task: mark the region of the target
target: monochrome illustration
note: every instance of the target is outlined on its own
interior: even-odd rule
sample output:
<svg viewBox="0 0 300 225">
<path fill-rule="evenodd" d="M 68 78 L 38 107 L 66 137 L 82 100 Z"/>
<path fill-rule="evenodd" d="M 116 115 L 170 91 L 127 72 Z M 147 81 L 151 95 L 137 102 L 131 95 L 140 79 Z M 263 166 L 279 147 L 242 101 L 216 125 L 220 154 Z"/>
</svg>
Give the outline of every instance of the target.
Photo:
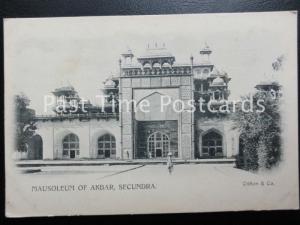
<svg viewBox="0 0 300 225">
<path fill-rule="evenodd" d="M 293 12 L 272 13 L 109 17 L 22 19 L 8 19 L 5 23 L 5 55 L 6 175 L 6 187 L 14 187 L 7 191 L 7 216 L 15 216 L 111 214 L 248 210 L 298 208 L 298 172 L 297 105 L 296 22 L 297 14 Z M 90 203 L 80 205 L 83 200 Z M 52 204 L 61 203 L 57 208 Z M 22 204 L 30 205 L 25 209 Z"/>
</svg>

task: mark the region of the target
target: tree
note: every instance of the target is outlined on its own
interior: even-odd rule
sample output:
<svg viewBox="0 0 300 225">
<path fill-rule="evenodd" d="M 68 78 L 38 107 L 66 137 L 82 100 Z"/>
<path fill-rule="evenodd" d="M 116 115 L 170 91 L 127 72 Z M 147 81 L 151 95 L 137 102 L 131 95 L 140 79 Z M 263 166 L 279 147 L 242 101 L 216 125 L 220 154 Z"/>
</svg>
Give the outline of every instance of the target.
<svg viewBox="0 0 300 225">
<path fill-rule="evenodd" d="M 14 99 L 15 103 L 16 128 L 16 148 L 18 152 L 24 152 L 28 151 L 26 146 L 28 142 L 29 139 L 34 135 L 36 128 L 35 123 L 33 119 L 35 115 L 35 111 L 29 108 L 28 108 L 30 101 L 27 96 L 23 95 L 25 94 L 19 94 L 21 95 L 16 95 Z"/>
<path fill-rule="evenodd" d="M 243 110 L 242 105 L 239 104 L 236 111 L 233 115 L 233 119 L 235 126 L 240 132 L 240 138 L 243 143 L 242 153 L 244 158 L 242 168 L 249 170 L 256 170 L 262 168 L 271 168 L 279 162 L 281 154 L 281 144 L 280 137 L 281 139 L 280 118 L 280 113 L 279 109 L 280 103 L 280 97 L 274 95 L 270 92 L 265 92 L 259 91 L 253 95 L 253 111 L 247 111 Z M 260 112 L 262 108 L 257 104 L 259 100 L 264 102 L 263 103 L 259 103 L 265 107 L 265 111 Z M 250 96 L 246 96 L 241 99 L 244 100 L 248 100 L 250 104 Z"/>
</svg>

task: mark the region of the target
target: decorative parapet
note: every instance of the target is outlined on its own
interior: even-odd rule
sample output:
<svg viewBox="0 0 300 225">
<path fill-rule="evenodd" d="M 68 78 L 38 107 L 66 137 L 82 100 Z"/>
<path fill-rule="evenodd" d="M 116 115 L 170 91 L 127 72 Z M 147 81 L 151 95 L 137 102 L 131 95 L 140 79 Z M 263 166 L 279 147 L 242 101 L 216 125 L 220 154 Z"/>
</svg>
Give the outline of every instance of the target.
<svg viewBox="0 0 300 225">
<path fill-rule="evenodd" d="M 159 76 L 178 75 L 190 75 L 192 74 L 191 67 L 189 66 L 181 66 L 179 67 L 173 67 L 151 68 L 122 68 L 122 76 L 142 76 L 146 75 L 155 76 L 155 75 Z"/>
<path fill-rule="evenodd" d="M 75 120 L 77 119 L 83 121 L 87 121 L 91 119 L 117 119 L 118 121 L 119 117 L 119 113 L 88 113 L 84 114 L 72 114 L 54 115 L 38 115 L 33 118 L 34 121 L 44 121 L 42 122 L 49 121 L 56 121 L 71 120 Z"/>
</svg>

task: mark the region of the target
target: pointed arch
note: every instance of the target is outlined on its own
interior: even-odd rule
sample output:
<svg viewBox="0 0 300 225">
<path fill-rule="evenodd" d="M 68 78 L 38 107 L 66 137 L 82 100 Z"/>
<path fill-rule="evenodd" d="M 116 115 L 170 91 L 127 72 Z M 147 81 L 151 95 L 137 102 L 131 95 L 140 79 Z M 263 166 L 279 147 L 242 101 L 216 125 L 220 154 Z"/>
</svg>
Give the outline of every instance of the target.
<svg viewBox="0 0 300 225">
<path fill-rule="evenodd" d="M 63 149 L 62 153 L 63 157 L 63 158 L 68 159 L 72 159 L 79 158 L 80 154 L 79 143 L 79 139 L 77 135 L 73 133 L 68 133 L 70 134 L 65 135 L 62 141 Z"/>
<path fill-rule="evenodd" d="M 28 159 L 36 160 L 40 160 L 43 159 L 43 141 L 41 135 L 37 134 L 33 135 L 28 142 L 28 156 L 27 154 Z"/>
<path fill-rule="evenodd" d="M 158 62 L 154 62 L 152 66 L 154 68 L 161 68 L 161 64 Z"/>
<path fill-rule="evenodd" d="M 145 68 L 151 68 L 152 66 L 150 62 L 148 61 L 146 61 L 141 65 Z"/>
<path fill-rule="evenodd" d="M 200 139 L 199 137 L 200 143 L 199 145 L 200 149 L 200 157 L 205 157 L 209 158 L 222 157 L 225 155 L 224 148 L 224 140 L 222 132 L 214 128 L 211 128 L 201 133 L 200 134 Z"/>
<path fill-rule="evenodd" d="M 135 115 L 136 120 L 140 121 L 157 120 L 177 120 L 179 116 L 179 114 L 175 112 L 174 108 L 173 107 L 173 100 L 171 96 L 169 96 L 171 101 L 171 104 L 165 105 L 163 105 L 163 109 L 161 102 L 163 101 L 162 96 L 168 96 L 156 91 L 155 91 L 150 94 L 140 99 L 137 103 L 137 109 Z M 149 107 L 145 108 L 140 107 L 140 103 L 145 100 L 147 100 L 149 104 Z"/>
<path fill-rule="evenodd" d="M 143 102 L 143 100 L 148 98 L 156 94 L 158 94 L 162 96 L 163 96 L 163 94 L 157 91 L 153 92 L 140 99 L 137 103 L 137 107 L 139 105 L 142 100 Z"/>
<path fill-rule="evenodd" d="M 97 144 L 97 158 L 106 158 L 115 159 L 116 157 L 116 140 L 115 136 L 109 133 L 106 133 L 98 137 Z"/>
<path fill-rule="evenodd" d="M 168 60 L 163 60 L 165 61 L 162 61 L 162 67 L 169 68 L 171 68 L 171 66 L 170 62 L 166 61 Z"/>
</svg>

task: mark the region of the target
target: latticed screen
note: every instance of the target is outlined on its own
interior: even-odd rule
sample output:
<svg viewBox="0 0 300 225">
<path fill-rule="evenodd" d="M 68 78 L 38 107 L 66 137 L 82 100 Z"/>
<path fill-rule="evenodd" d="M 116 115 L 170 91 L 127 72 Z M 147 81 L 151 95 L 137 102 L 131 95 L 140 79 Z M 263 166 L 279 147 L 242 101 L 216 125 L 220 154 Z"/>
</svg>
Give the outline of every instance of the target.
<svg viewBox="0 0 300 225">
<path fill-rule="evenodd" d="M 109 134 L 106 134 L 100 137 L 99 136 L 98 143 L 98 157 L 101 158 L 115 158 L 116 152 L 116 144 L 115 137 Z"/>
<path fill-rule="evenodd" d="M 73 158 L 79 155 L 79 139 L 77 135 L 73 134 L 68 134 L 63 140 L 63 156 L 65 157 L 69 157 Z"/>
<path fill-rule="evenodd" d="M 156 133 L 151 134 L 148 139 L 148 150 L 149 158 L 152 157 L 152 158 L 163 157 L 167 157 L 167 153 L 168 155 L 170 145 L 169 138 L 167 135 L 159 132 L 154 132 Z"/>
<path fill-rule="evenodd" d="M 202 143 L 202 152 L 204 155 L 215 156 L 222 156 L 223 152 L 222 141 L 222 136 L 219 134 L 213 131 L 210 132 L 203 136 Z"/>
</svg>

